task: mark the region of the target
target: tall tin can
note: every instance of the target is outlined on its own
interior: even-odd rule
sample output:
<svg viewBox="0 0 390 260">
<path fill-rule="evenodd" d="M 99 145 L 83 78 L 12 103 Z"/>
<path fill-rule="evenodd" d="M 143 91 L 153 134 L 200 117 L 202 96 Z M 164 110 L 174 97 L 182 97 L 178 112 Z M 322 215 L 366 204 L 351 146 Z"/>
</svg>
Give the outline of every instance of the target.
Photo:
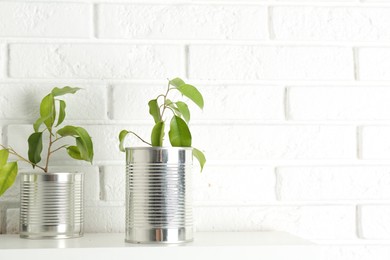
<svg viewBox="0 0 390 260">
<path fill-rule="evenodd" d="M 70 173 L 66 172 L 46 173 L 38 173 L 21 173 L 21 179 L 20 186 L 21 190 L 20 221 L 20 237 L 34 239 L 50 239 L 73 238 L 83 236 L 84 224 L 84 210 L 83 195 L 84 177 L 84 173 Z"/>
<path fill-rule="evenodd" d="M 192 164 L 192 148 L 160 147 L 142 147 L 138 148 L 126 148 L 126 155 L 126 242 L 135 243 L 179 243 L 188 242 L 193 240 L 192 186 L 192 178 L 191 174 Z"/>
</svg>

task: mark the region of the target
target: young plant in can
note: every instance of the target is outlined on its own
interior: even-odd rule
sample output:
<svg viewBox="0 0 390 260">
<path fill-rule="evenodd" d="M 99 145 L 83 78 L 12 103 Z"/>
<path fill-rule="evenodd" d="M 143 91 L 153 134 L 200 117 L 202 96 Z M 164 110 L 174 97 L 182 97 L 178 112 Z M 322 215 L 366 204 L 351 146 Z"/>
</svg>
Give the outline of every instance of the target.
<svg viewBox="0 0 390 260">
<path fill-rule="evenodd" d="M 18 162 L 21 161 L 31 164 L 32 168 L 37 168 L 47 173 L 49 169 L 49 164 L 51 156 L 60 150 L 65 149 L 70 157 L 77 160 L 83 160 L 92 163 L 94 153 L 92 140 L 88 132 L 82 127 L 68 125 L 61 127 L 66 115 L 66 102 L 59 97 L 68 94 L 74 94 L 81 89 L 66 86 L 62 88 L 53 88 L 50 93 L 43 98 L 40 104 L 40 116 L 33 125 L 34 132 L 28 137 L 28 158 L 26 158 L 9 146 L 4 146 L 0 144 L 1 149 L 0 152 L 0 196 L 9 188 L 13 185 L 18 172 Z M 47 153 L 44 163 L 40 164 L 42 160 L 41 155 L 44 148 L 44 135 L 48 136 L 46 145 Z M 58 141 L 66 137 L 74 139 L 74 145 L 67 144 L 59 145 Z M 9 161 L 9 155 L 16 157 L 16 161 Z"/>
<path fill-rule="evenodd" d="M 124 144 L 125 137 L 129 134 L 134 135 L 144 143 L 154 147 L 162 147 L 165 139 L 166 133 L 165 129 L 168 128 L 168 136 L 170 143 L 173 147 L 192 147 L 193 149 L 193 155 L 198 161 L 202 171 L 206 162 L 206 158 L 202 151 L 193 147 L 192 146 L 192 136 L 188 124 L 190 121 L 190 111 L 188 106 L 183 100 L 171 100 L 170 95 L 173 91 L 177 91 L 190 100 L 201 109 L 203 109 L 204 105 L 203 97 L 196 87 L 186 83 L 181 78 L 175 78 L 169 81 L 165 93 L 159 95 L 148 102 L 149 112 L 155 122 L 151 132 L 150 143 L 132 131 L 126 130 L 122 130 L 119 135 L 119 149 L 123 152 L 125 151 Z M 166 120 L 170 118 L 169 125 L 166 124 Z M 167 113 L 171 113 L 168 116 Z"/>
</svg>

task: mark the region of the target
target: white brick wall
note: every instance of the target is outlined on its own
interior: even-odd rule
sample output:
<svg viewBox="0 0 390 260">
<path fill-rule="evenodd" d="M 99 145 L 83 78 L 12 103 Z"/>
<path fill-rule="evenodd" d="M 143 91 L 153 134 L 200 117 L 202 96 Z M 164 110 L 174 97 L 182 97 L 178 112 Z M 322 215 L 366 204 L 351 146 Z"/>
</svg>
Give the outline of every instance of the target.
<svg viewBox="0 0 390 260">
<path fill-rule="evenodd" d="M 17 1 L 0 1 L 0 123 L 3 142 L 24 153 L 41 98 L 51 87 L 69 85 L 85 88 L 76 95 L 67 97 L 68 123 L 86 126 L 95 141 L 95 166 L 71 161 L 65 153 L 53 157 L 53 166 L 77 168 L 86 171 L 86 232 L 124 232 L 124 155 L 117 150 L 118 131 L 128 127 L 148 139 L 153 121 L 148 115 L 147 102 L 166 88 L 166 78 L 180 76 L 199 87 L 205 98 L 204 112 L 192 107 L 192 132 L 195 146 L 205 150 L 209 162 L 202 174 L 197 165 L 193 171 L 196 226 L 197 230 L 282 230 L 310 239 L 335 244 L 352 243 L 361 244 L 347 254 L 365 254 L 365 244 L 375 244 L 379 238 L 390 242 L 390 49 L 390 6 L 388 1 L 374 0 L 325 0 L 221 1 L 202 0 L 162 1 L 98 0 L 50 1 L 21 0 Z M 0 233 L 13 233 L 18 231 L 18 203 L 19 189 L 17 184 L 0 199 Z M 134 138 L 129 138 L 126 145 L 143 145 Z"/>
<path fill-rule="evenodd" d="M 248 80 L 321 80 L 352 80 L 354 75 L 353 70 L 353 54 L 350 48 L 337 47 L 297 46 L 274 46 L 242 45 L 238 46 L 208 45 L 191 45 L 189 48 L 189 78 L 211 79 Z"/>
<path fill-rule="evenodd" d="M 380 40 L 385 41 L 390 39 L 390 8 L 376 7 L 377 8 L 367 7 L 331 7 L 293 6 L 274 7 L 272 11 L 275 39 L 286 40 L 314 40 L 347 41 L 376 41 Z"/>
<path fill-rule="evenodd" d="M 292 120 L 333 120 L 342 121 L 365 120 L 389 120 L 390 118 L 390 88 L 386 87 L 355 87 L 337 87 L 331 86 L 314 88 L 309 86 L 307 87 L 291 87 L 288 91 L 289 100 L 288 109 L 288 117 Z"/>
<path fill-rule="evenodd" d="M 87 38 L 91 36 L 92 20 L 92 7 L 90 4 L 76 3 L 46 3 L 2 2 L 0 5 L 0 37 L 50 37 Z"/>
<path fill-rule="evenodd" d="M 174 6 L 170 5 L 128 5 L 102 4 L 97 7 L 98 25 L 98 37 L 105 38 L 153 39 L 225 39 L 260 40 L 268 38 L 267 17 L 267 7 L 261 6 L 201 5 L 178 5 Z"/>
<path fill-rule="evenodd" d="M 181 73 L 182 59 L 182 47 L 175 45 L 149 45 L 107 44 L 10 44 L 10 50 L 9 73 L 11 78 L 46 78 L 50 79 L 61 78 L 98 78 L 96 79 L 108 78 L 160 79 L 166 77 L 166 75 L 176 75 Z"/>
</svg>

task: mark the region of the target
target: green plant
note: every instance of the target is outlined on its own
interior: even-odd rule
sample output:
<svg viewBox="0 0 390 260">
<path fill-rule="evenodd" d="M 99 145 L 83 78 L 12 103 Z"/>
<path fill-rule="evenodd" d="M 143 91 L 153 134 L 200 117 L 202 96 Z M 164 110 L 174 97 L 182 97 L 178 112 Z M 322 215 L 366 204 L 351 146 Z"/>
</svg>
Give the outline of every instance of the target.
<svg viewBox="0 0 390 260">
<path fill-rule="evenodd" d="M 158 95 L 155 99 L 150 100 L 148 103 L 150 115 L 153 117 L 155 125 L 154 126 L 151 133 L 151 142 L 146 141 L 134 132 L 126 130 L 122 130 L 119 135 L 119 141 L 120 143 L 119 148 L 123 153 L 125 150 L 123 146 L 125 138 L 128 134 L 133 134 L 143 142 L 151 146 L 158 147 L 162 147 L 165 135 L 165 127 L 166 111 L 170 111 L 172 116 L 170 122 L 168 135 L 170 143 L 174 147 L 192 147 L 192 137 L 188 125 L 190 118 L 190 112 L 187 104 L 182 101 L 171 101 L 168 97 L 172 90 L 179 91 L 184 96 L 188 98 L 200 108 L 203 109 L 204 103 L 202 95 L 194 86 L 187 84 L 180 78 L 176 78 L 168 81 L 167 91 L 163 94 Z M 199 161 L 202 171 L 206 161 L 205 155 L 199 150 L 193 147 L 193 156 Z"/>
<path fill-rule="evenodd" d="M 18 160 L 26 162 L 34 168 L 39 168 L 44 172 L 48 172 L 50 157 L 56 152 L 62 149 L 66 149 L 69 156 L 77 160 L 83 160 L 92 163 L 93 157 L 93 144 L 90 136 L 84 128 L 68 125 L 56 130 L 63 122 L 66 115 L 65 111 L 66 107 L 65 101 L 57 98 L 66 94 L 75 94 L 80 88 L 65 87 L 61 88 L 54 87 L 51 92 L 42 99 L 40 106 L 40 116 L 33 125 L 34 131 L 28 138 L 28 159 L 18 153 L 11 147 L 7 147 L 0 145 L 3 149 L 0 152 L 0 197 L 13 184 L 18 172 Z M 41 161 L 41 153 L 43 149 L 43 136 L 45 132 L 48 136 L 47 147 L 47 156 L 44 165 L 38 165 Z M 58 141 L 67 136 L 75 138 L 75 145 L 58 145 Z M 17 161 L 8 162 L 9 153 L 17 157 Z M 42 125 L 44 130 L 40 130 Z"/>
</svg>

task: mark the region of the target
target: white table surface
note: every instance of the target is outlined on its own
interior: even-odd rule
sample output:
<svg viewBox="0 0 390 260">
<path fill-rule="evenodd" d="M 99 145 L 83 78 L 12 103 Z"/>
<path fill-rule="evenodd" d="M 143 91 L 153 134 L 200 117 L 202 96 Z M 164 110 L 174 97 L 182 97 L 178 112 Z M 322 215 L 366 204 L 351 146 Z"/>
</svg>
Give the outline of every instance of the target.
<svg viewBox="0 0 390 260">
<path fill-rule="evenodd" d="M 284 232 L 200 232 L 196 233 L 194 242 L 175 246 L 145 245 L 130 244 L 124 242 L 124 234 L 87 234 L 82 238 L 58 240 L 38 240 L 20 239 L 18 235 L 0 235 L 0 260 L 50 260 L 90 260 L 125 260 L 156 259 L 160 260 L 171 259 L 195 260 L 212 259 L 223 260 L 230 259 L 249 260 L 253 259 L 260 260 L 286 260 L 293 259 L 324 260 L 328 259 L 334 260 L 341 259 L 345 260 L 356 259 L 370 259 L 375 260 L 390 259 L 390 247 L 386 245 L 373 245 L 369 246 L 363 245 L 318 245 L 294 236 Z"/>
</svg>

